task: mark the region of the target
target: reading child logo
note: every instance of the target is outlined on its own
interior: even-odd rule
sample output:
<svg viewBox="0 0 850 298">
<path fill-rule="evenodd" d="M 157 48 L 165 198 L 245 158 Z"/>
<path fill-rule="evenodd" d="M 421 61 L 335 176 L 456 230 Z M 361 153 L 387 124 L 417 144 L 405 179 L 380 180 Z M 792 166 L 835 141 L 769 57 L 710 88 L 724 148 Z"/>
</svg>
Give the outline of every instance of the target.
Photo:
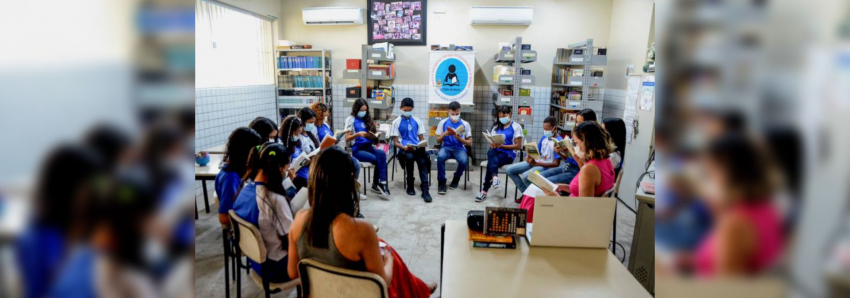
<svg viewBox="0 0 850 298">
<path fill-rule="evenodd" d="M 468 72 L 465 64 L 457 58 L 449 58 L 439 62 L 434 77 L 437 89 L 440 93 L 451 97 L 460 94 L 468 86 Z"/>
</svg>

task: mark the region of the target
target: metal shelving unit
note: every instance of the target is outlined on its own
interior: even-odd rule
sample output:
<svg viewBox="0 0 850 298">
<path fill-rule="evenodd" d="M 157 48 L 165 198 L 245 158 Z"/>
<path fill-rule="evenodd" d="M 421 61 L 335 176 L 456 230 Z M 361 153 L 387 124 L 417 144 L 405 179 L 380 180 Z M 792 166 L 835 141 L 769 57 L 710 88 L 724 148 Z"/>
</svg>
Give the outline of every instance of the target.
<svg viewBox="0 0 850 298">
<path fill-rule="evenodd" d="M 369 66 L 382 65 L 393 65 L 395 60 L 387 58 L 387 53 L 383 51 L 376 51 L 369 45 L 365 44 L 361 46 L 361 62 L 360 69 L 346 69 L 343 73 L 343 78 L 358 80 L 361 88 L 361 96 L 369 102 L 369 107 L 373 109 L 377 109 L 381 110 L 393 108 L 395 101 L 395 90 L 389 103 L 371 98 L 366 98 L 371 95 L 367 93 L 369 80 L 375 82 L 376 87 L 382 82 L 387 81 L 391 81 L 395 78 L 394 74 L 389 72 L 383 73 L 379 71 L 369 69 Z M 343 107 L 351 107 L 356 98 L 345 98 L 343 101 Z"/>
<path fill-rule="evenodd" d="M 553 93 L 550 99 L 550 115 L 559 118 L 559 129 L 570 132 L 575 122 L 562 121 L 564 116 L 569 113 L 573 113 L 586 108 L 594 109 L 601 116 L 602 108 L 602 97 L 605 84 L 605 80 L 603 76 L 593 77 L 593 70 L 603 68 L 607 63 L 607 55 L 597 53 L 593 46 L 593 38 L 578 43 L 570 44 L 566 49 L 558 49 L 558 54 L 567 51 L 566 57 L 556 54 L 553 60 L 553 72 L 552 87 Z M 570 100 L 568 92 L 580 92 L 581 100 Z M 582 76 L 569 76 L 571 69 L 582 69 Z M 555 92 L 565 92 L 565 102 L 561 103 L 560 98 L 555 96 Z M 567 69 L 565 79 L 559 80 L 558 72 Z"/>
<path fill-rule="evenodd" d="M 320 57 L 321 67 L 306 67 L 302 68 L 296 67 L 281 67 L 280 63 L 276 64 L 276 82 L 277 88 L 276 97 L 280 116 L 295 112 L 287 110 L 295 110 L 306 107 L 315 102 L 322 102 L 328 105 L 330 110 L 332 101 L 331 84 L 331 54 L 330 50 L 320 49 L 284 49 L 276 51 L 276 61 L 281 57 Z M 299 73 L 302 72 L 315 72 L 321 79 L 321 83 L 319 87 L 305 87 L 281 86 L 282 78 L 291 76 L 294 73 Z M 290 92 L 295 93 L 299 93 L 303 92 L 306 94 L 285 94 Z"/>
<path fill-rule="evenodd" d="M 520 64 L 535 62 L 537 61 L 537 52 L 533 50 L 522 50 L 522 38 L 517 36 L 512 44 L 511 49 L 501 49 L 494 55 L 494 62 L 499 63 L 506 63 L 514 68 L 514 75 L 500 75 L 496 84 L 504 86 L 509 86 L 512 91 L 512 95 L 503 95 L 498 92 L 494 93 L 492 98 L 495 106 L 510 105 L 514 113 L 513 119 L 525 128 L 533 123 L 533 116 L 534 110 L 532 109 L 532 115 L 519 115 L 519 107 L 526 107 L 531 108 L 535 99 L 530 95 L 524 96 L 520 95 L 521 90 L 524 85 L 533 85 L 536 81 L 535 75 L 522 75 Z"/>
</svg>

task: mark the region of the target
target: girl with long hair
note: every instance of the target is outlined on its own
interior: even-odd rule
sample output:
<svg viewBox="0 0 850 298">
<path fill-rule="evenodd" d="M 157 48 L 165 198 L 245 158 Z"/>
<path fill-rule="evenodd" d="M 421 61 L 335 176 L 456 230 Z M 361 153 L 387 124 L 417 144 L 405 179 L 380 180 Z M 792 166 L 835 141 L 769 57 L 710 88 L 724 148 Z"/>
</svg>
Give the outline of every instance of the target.
<svg viewBox="0 0 850 298">
<path fill-rule="evenodd" d="M 372 191 L 380 195 L 385 196 L 390 194 L 387 184 L 387 178 L 386 155 L 384 151 L 376 149 L 373 144 L 376 138 L 374 133 L 378 131 L 371 117 L 368 104 L 366 100 L 359 98 L 353 104 L 350 116 L 345 120 L 345 141 L 348 142 L 354 141 L 352 148 L 352 156 L 362 162 L 372 163 L 376 168 L 373 180 Z"/>
<path fill-rule="evenodd" d="M 489 134 L 503 134 L 505 141 L 501 144 L 490 144 L 490 148 L 487 153 L 488 164 L 481 192 L 476 196 L 475 201 L 480 202 L 486 200 L 487 194 L 491 186 L 496 190 L 501 185 L 498 178 L 498 169 L 502 166 L 513 163 L 516 156 L 515 150 L 518 150 L 522 145 L 522 137 L 523 139 L 522 127 L 511 119 L 512 108 L 509 106 L 498 106 L 495 111 L 494 118 L 496 118 Z"/>
<path fill-rule="evenodd" d="M 251 150 L 265 141 L 263 137 L 252 129 L 245 127 L 239 127 L 230 134 L 225 149 L 225 153 L 220 166 L 221 171 L 217 175 L 215 181 L 215 190 L 219 198 L 219 220 L 222 225 L 229 226 L 230 220 L 228 213 L 232 208 L 237 194 L 242 186 L 242 177 L 246 174 L 248 162 L 248 157 Z"/>
<path fill-rule="evenodd" d="M 353 177 L 353 165 L 352 158 L 339 148 L 331 147 L 320 152 L 312 166 L 308 189 L 308 195 L 311 208 L 299 211 L 296 215 L 289 238 L 289 258 L 288 271 L 291 278 L 299 277 L 297 266 L 299 260 L 309 258 L 331 266 L 374 273 L 382 277 L 387 282 L 389 297 L 428 297 L 436 288 L 436 282 L 428 285 L 410 272 L 397 252 L 378 237 L 371 223 L 362 219 L 355 218 L 358 194 Z"/>
<path fill-rule="evenodd" d="M 240 190 L 233 208 L 234 212 L 240 217 L 253 224 L 259 229 L 266 249 L 268 258 L 263 266 L 267 271 L 261 270 L 261 265 L 248 260 L 253 270 L 270 281 L 276 283 L 288 281 L 289 277 L 286 273 L 288 246 L 287 235 L 290 231 L 293 218 L 293 212 L 290 206 L 290 199 L 285 196 L 285 191 L 282 184 L 284 179 L 292 174 L 288 169 L 291 161 L 291 155 L 282 144 L 268 144 L 257 146 L 251 150 L 250 165 L 245 177 L 246 185 Z"/>
</svg>

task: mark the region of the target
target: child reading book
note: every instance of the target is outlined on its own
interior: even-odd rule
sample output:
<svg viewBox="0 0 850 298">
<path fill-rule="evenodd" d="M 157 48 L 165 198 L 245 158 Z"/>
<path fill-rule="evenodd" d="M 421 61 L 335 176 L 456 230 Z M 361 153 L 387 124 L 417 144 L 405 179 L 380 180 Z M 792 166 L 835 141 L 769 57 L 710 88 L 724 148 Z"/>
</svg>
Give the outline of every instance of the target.
<svg viewBox="0 0 850 298">
<path fill-rule="evenodd" d="M 438 124 L 435 132 L 437 135 L 437 142 L 442 144 L 439 151 L 437 160 L 438 178 L 438 194 L 445 194 L 447 191 L 445 169 L 445 164 L 448 159 L 455 159 L 457 162 L 457 167 L 448 188 L 456 189 L 463 174 L 467 166 L 468 158 L 466 150 L 464 146 L 472 146 L 472 136 L 467 132 L 471 132 L 471 125 L 466 121 L 461 119 L 461 106 L 456 100 L 449 104 L 448 118 L 441 120 Z"/>
<path fill-rule="evenodd" d="M 476 202 L 486 201 L 487 193 L 491 187 L 496 188 L 500 187 L 500 183 L 497 176 L 499 168 L 505 165 L 513 163 L 516 156 L 515 150 L 519 149 L 522 144 L 523 132 L 522 127 L 511 119 L 512 108 L 509 106 L 497 106 L 495 117 L 497 118 L 490 132 L 484 136 L 490 141 L 490 148 L 487 154 L 488 158 L 487 169 L 481 191 L 476 197 Z M 492 135 L 503 135 L 504 142 L 493 142 Z"/>
<path fill-rule="evenodd" d="M 414 101 L 410 98 L 404 98 L 401 102 L 400 108 L 402 112 L 402 116 L 397 118 L 393 121 L 392 128 L 390 132 L 390 136 L 395 146 L 399 149 L 398 156 L 406 175 L 406 193 L 411 196 L 415 196 L 414 184 L 413 167 L 414 161 L 419 169 L 421 196 L 423 200 L 427 203 L 432 201 L 429 191 L 428 176 L 430 169 L 430 160 L 425 150 L 427 143 L 425 136 L 425 124 L 420 120 L 412 115 L 414 106 Z"/>
<path fill-rule="evenodd" d="M 524 192 L 529 185 L 528 178 L 529 174 L 534 171 L 543 171 L 548 168 L 559 167 L 561 160 L 560 156 L 556 154 L 554 150 L 555 142 L 560 142 L 561 138 L 556 134 L 557 126 L 557 118 L 549 116 L 543 121 L 543 135 L 536 144 L 532 143 L 526 144 L 525 148 L 528 154 L 525 161 L 511 165 L 506 170 L 508 177 L 514 181 L 519 191 Z"/>
</svg>

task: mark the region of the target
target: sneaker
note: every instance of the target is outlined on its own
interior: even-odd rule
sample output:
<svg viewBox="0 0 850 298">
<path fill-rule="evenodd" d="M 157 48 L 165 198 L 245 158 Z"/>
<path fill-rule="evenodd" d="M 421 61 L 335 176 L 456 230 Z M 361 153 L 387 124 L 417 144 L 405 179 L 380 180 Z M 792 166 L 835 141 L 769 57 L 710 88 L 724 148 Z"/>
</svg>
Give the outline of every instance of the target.
<svg viewBox="0 0 850 298">
<path fill-rule="evenodd" d="M 382 195 L 384 194 L 380 187 L 379 188 L 378 184 L 373 184 L 371 188 L 371 190 L 375 193 Z"/>
<path fill-rule="evenodd" d="M 425 191 L 423 191 L 421 196 L 426 203 L 428 203 L 432 202 L 432 198 L 427 190 Z"/>
<path fill-rule="evenodd" d="M 486 200 L 487 192 L 482 191 L 476 196 L 475 201 L 477 202 L 481 202 Z"/>
<path fill-rule="evenodd" d="M 491 188 L 495 190 L 500 188 L 501 184 L 498 178 L 494 177 L 492 180 L 491 184 Z"/>
<path fill-rule="evenodd" d="M 380 187 L 381 190 L 383 195 L 385 196 L 389 196 L 390 195 L 390 191 L 389 190 L 386 182 L 381 182 Z"/>
<path fill-rule="evenodd" d="M 445 183 L 441 183 L 438 187 L 438 194 L 442 195 L 446 194 L 447 190 Z"/>
<path fill-rule="evenodd" d="M 457 189 L 458 187 L 460 178 L 458 177 L 454 178 L 453 179 L 449 185 L 448 187 L 451 189 Z"/>
<path fill-rule="evenodd" d="M 410 196 L 415 196 L 415 191 L 413 186 L 411 184 L 413 183 L 409 184 L 408 185 L 406 191 L 407 195 Z"/>
</svg>

